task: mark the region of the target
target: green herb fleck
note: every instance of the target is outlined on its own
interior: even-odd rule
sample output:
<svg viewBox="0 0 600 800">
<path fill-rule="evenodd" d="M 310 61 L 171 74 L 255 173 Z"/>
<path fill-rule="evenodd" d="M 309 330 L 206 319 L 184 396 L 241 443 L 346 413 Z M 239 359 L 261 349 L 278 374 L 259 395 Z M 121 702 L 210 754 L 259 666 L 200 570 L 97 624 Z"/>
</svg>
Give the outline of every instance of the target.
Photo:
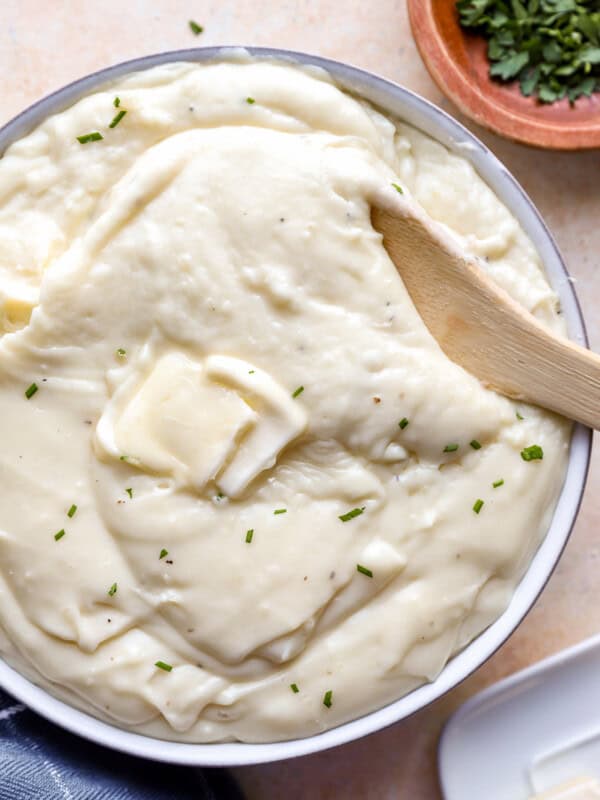
<svg viewBox="0 0 600 800">
<path fill-rule="evenodd" d="M 120 99 L 118 96 L 114 98 L 113 103 L 114 107 L 117 108 L 120 106 Z"/>
<path fill-rule="evenodd" d="M 249 529 L 246 533 L 245 542 L 247 543 L 251 543 L 253 538 L 254 533 L 254 529 Z"/>
<path fill-rule="evenodd" d="M 197 36 L 203 32 L 204 28 L 195 22 L 194 20 L 190 20 L 188 24 L 193 34 Z"/>
<path fill-rule="evenodd" d="M 517 420 L 522 421 L 524 418 L 520 413 L 518 410 L 516 413 L 516 416 Z"/>
<path fill-rule="evenodd" d="M 166 549 L 164 548 L 160 550 L 159 560 L 160 560 L 164 559 L 169 553 L 170 552 Z"/>
<path fill-rule="evenodd" d="M 276 515 L 287 513 L 287 509 L 283 508 L 278 509 L 274 510 L 273 514 Z"/>
<path fill-rule="evenodd" d="M 109 126 L 110 129 L 114 129 L 120 122 L 127 113 L 126 109 L 121 109 L 114 117 L 110 123 Z"/>
<path fill-rule="evenodd" d="M 481 499 L 477 499 L 473 506 L 473 511 L 477 514 L 479 514 L 485 502 Z"/>
<path fill-rule="evenodd" d="M 126 488 L 125 491 L 129 496 L 130 498 L 131 499 L 133 495 L 133 489 L 131 488 Z"/>
<path fill-rule="evenodd" d="M 402 188 L 399 184 L 392 182 L 391 185 L 399 194 L 403 195 L 404 193 L 403 189 Z"/>
<path fill-rule="evenodd" d="M 400 428 L 401 429 L 405 429 L 409 424 L 409 420 L 405 417 L 403 418 L 402 418 L 398 424 Z"/>
<path fill-rule="evenodd" d="M 504 479 L 500 479 L 492 483 L 492 487 L 495 488 L 497 488 L 503 485 L 504 483 Z"/>
<path fill-rule="evenodd" d="M 357 564 L 356 567 L 357 571 L 362 574 L 370 578 L 373 578 L 373 572 L 369 569 L 360 564 Z"/>
<path fill-rule="evenodd" d="M 160 661 L 155 662 L 155 666 L 160 669 L 167 672 L 171 672 L 173 668 L 172 665 L 169 664 L 163 661 L 159 660 Z"/>
<path fill-rule="evenodd" d="M 291 685 L 290 683 L 290 688 L 293 693 L 299 693 L 300 690 L 299 689 L 296 683 L 292 683 Z"/>
<path fill-rule="evenodd" d="M 117 592 L 118 587 L 116 582 L 112 584 L 112 585 L 108 591 L 108 596 L 113 597 Z"/>
<path fill-rule="evenodd" d="M 55 533 L 54 537 L 55 541 L 58 541 L 64 537 L 66 532 L 64 531 L 66 530 L 62 529 Z"/>
<path fill-rule="evenodd" d="M 470 442 L 470 446 L 475 450 L 477 450 L 481 449 L 482 446 L 480 442 L 479 441 L 474 439 Z"/>
<path fill-rule="evenodd" d="M 86 144 L 91 142 L 98 141 L 103 139 L 102 133 L 95 131 L 97 132 L 92 132 L 88 134 L 82 135 L 76 137 L 78 142 L 82 144 Z"/>
<path fill-rule="evenodd" d="M 72 518 L 75 514 L 77 510 L 77 505 L 73 504 L 72 504 L 67 513 L 68 518 Z"/>
<path fill-rule="evenodd" d="M 36 383 L 32 383 L 26 390 L 24 394 L 25 394 L 26 398 L 29 399 L 37 392 L 39 387 L 38 387 Z"/>
<path fill-rule="evenodd" d="M 251 105 L 256 103 L 254 102 L 256 102 L 254 98 L 252 97 L 247 97 L 246 100 L 247 104 Z"/>
<path fill-rule="evenodd" d="M 254 374 L 255 372 L 255 370 L 253 369 L 251 370 L 249 370 L 248 374 Z"/>
<path fill-rule="evenodd" d="M 541 460 L 543 459 L 543 450 L 541 446 L 535 444 L 524 448 L 521 452 L 521 456 L 524 461 Z"/>
<path fill-rule="evenodd" d="M 121 455 L 119 458 L 120 461 L 127 462 L 129 457 L 126 455 Z"/>
<path fill-rule="evenodd" d="M 332 705 L 332 699 L 333 691 L 331 690 L 327 690 L 324 695 L 323 700 L 323 705 L 325 705 L 329 709 Z"/>
<path fill-rule="evenodd" d="M 292 397 L 295 398 L 299 396 L 304 390 L 304 386 L 300 386 L 292 393 Z"/>
<path fill-rule="evenodd" d="M 449 444 L 448 444 L 444 447 L 443 452 L 448 453 L 457 451 L 459 447 L 459 444 L 455 443 L 451 443 Z"/>
<path fill-rule="evenodd" d="M 365 507 L 357 507 L 343 514 L 338 517 L 342 522 L 346 522 L 350 520 L 363 514 Z"/>
<path fill-rule="evenodd" d="M 122 348 L 118 348 L 116 351 L 116 355 L 120 358 L 124 358 L 126 355 L 126 350 Z"/>
<path fill-rule="evenodd" d="M 581 96 L 590 97 L 594 91 L 600 91 L 600 9 L 596 0 L 479 0 L 459 0 L 456 4 L 462 26 L 473 30 L 488 39 L 487 50 L 491 76 L 501 81 L 518 81 L 523 96 L 536 96 L 540 103 L 552 103 L 566 97 L 571 105 Z"/>
</svg>

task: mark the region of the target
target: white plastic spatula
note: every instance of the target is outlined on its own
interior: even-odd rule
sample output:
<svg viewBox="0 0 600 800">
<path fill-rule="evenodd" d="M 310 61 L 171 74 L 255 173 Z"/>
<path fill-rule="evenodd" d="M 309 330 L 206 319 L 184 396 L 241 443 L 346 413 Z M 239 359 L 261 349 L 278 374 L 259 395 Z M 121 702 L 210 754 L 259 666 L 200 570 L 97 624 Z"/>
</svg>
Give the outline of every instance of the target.
<svg viewBox="0 0 600 800">
<path fill-rule="evenodd" d="M 489 278 L 476 262 L 465 257 L 439 225 L 431 221 L 414 203 L 392 190 L 382 192 L 375 198 L 372 214 L 373 225 L 383 236 L 384 245 L 398 270 L 421 317 L 446 354 L 487 386 L 506 396 L 541 406 L 596 429 L 600 428 L 600 356 L 550 332 Z"/>
</svg>

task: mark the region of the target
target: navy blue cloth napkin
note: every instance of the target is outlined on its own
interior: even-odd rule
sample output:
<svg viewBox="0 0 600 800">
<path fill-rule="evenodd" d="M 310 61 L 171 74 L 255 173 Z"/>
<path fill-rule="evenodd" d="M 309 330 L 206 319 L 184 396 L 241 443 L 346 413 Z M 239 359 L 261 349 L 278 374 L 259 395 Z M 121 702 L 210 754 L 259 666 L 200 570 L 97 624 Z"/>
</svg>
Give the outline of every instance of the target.
<svg viewBox="0 0 600 800">
<path fill-rule="evenodd" d="M 229 774 L 225 770 L 177 767 L 127 756 L 89 742 L 64 731 L 35 714 L 0 690 L 0 800 L 243 800 L 242 796 Z"/>
</svg>

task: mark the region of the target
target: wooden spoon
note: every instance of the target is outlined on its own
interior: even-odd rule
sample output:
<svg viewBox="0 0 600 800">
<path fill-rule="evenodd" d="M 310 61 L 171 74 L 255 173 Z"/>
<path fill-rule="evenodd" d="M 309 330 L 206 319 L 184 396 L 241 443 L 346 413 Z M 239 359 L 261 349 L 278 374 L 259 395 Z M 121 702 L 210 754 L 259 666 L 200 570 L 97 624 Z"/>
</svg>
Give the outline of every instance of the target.
<svg viewBox="0 0 600 800">
<path fill-rule="evenodd" d="M 596 429 L 600 429 L 600 357 L 570 341 L 551 332 L 492 281 L 473 259 L 466 257 L 442 227 L 428 218 L 412 201 L 389 190 L 375 196 L 372 211 L 372 224 L 383 236 L 383 242 L 424 322 L 447 356 L 498 393 L 546 408 Z"/>
</svg>

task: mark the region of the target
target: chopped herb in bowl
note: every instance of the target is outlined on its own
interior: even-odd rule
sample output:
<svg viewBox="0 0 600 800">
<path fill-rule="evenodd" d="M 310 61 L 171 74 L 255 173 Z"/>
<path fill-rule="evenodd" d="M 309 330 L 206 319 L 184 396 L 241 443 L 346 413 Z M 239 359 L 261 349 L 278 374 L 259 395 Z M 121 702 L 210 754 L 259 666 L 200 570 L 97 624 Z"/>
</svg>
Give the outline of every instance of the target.
<svg viewBox="0 0 600 800">
<path fill-rule="evenodd" d="M 461 26 L 484 36 L 488 41 L 487 53 L 490 61 L 490 75 L 501 81 L 518 81 L 523 96 L 535 96 L 542 103 L 552 103 L 567 97 L 572 106 L 580 96 L 590 97 L 594 91 L 600 91 L 600 6 L 597 0 L 457 0 L 456 5 Z"/>
</svg>

